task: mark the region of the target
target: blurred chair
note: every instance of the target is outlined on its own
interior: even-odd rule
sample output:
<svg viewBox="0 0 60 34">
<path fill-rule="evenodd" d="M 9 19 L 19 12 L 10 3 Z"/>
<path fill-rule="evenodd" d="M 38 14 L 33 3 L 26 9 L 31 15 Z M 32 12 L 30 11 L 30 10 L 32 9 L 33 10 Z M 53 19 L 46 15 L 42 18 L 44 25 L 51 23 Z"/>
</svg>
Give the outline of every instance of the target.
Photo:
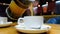
<svg viewBox="0 0 60 34">
<path fill-rule="evenodd" d="M 49 24 L 60 24 L 60 16 L 56 16 L 58 17 L 51 18 L 46 22 Z"/>
<path fill-rule="evenodd" d="M 57 21 L 57 24 L 60 24 L 60 16 L 56 16 L 58 17 L 55 17 Z"/>
<path fill-rule="evenodd" d="M 48 20 L 47 23 L 50 24 L 56 24 L 56 22 L 57 22 L 55 18 L 52 18 Z"/>
</svg>

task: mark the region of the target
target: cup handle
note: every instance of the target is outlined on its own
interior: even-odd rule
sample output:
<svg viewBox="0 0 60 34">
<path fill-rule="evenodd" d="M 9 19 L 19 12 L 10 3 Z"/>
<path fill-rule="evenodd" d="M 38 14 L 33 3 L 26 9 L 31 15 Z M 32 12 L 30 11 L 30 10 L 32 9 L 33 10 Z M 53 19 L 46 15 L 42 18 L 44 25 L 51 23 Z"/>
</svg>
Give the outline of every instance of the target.
<svg viewBox="0 0 60 34">
<path fill-rule="evenodd" d="M 24 18 L 19 18 L 18 20 L 18 24 L 23 24 L 24 20 Z"/>
</svg>

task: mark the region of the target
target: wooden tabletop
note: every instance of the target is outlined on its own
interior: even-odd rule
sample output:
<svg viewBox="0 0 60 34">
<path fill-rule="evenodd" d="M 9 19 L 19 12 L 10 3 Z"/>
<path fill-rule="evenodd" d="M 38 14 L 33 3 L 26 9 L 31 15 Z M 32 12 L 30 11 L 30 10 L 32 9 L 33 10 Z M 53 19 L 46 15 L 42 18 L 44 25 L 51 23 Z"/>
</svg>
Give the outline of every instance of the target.
<svg viewBox="0 0 60 34">
<path fill-rule="evenodd" d="M 10 27 L 2 28 L 0 28 L 0 34 L 21 34 L 17 32 L 17 31 L 13 26 L 16 24 L 12 24 L 14 25 Z M 48 34 L 60 34 L 60 25 L 56 24 L 50 24 L 48 25 L 52 26 L 51 30 L 46 33 Z"/>
<path fill-rule="evenodd" d="M 46 34 L 60 34 L 60 24 L 50 24 L 48 25 L 52 26 L 51 30 Z"/>
<path fill-rule="evenodd" d="M 0 28 L 0 34 L 18 34 L 15 28 L 13 27 L 9 27 L 5 28 Z"/>
</svg>

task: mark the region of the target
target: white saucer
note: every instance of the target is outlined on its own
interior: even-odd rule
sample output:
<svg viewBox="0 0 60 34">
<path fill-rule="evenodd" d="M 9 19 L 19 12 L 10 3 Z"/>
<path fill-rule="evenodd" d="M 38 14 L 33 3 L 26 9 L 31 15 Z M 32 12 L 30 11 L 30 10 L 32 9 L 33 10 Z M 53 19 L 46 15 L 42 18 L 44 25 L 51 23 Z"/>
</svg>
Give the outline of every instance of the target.
<svg viewBox="0 0 60 34">
<path fill-rule="evenodd" d="M 51 26 L 43 24 L 40 29 L 29 29 L 31 28 L 28 29 L 26 28 L 22 25 L 16 25 L 15 27 L 19 32 L 28 33 L 43 33 L 49 31 L 51 28 Z"/>
<path fill-rule="evenodd" d="M 0 24 L 0 27 L 4 27 L 8 26 L 12 24 L 12 22 L 8 22 L 5 24 Z"/>
</svg>

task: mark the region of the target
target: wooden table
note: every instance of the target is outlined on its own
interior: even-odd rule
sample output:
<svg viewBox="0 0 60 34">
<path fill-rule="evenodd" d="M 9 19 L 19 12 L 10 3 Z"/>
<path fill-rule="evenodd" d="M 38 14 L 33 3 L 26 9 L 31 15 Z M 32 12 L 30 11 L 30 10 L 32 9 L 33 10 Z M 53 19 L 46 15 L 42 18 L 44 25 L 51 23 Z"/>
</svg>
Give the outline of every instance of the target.
<svg viewBox="0 0 60 34">
<path fill-rule="evenodd" d="M 50 24 L 48 25 L 52 26 L 51 30 L 46 34 L 60 34 L 60 24 Z"/>
<path fill-rule="evenodd" d="M 0 28 L 0 34 L 18 34 L 16 28 L 15 30 L 14 25 L 17 25 L 15 23 L 14 24 L 10 24 L 12 25 L 7 27 L 2 28 L 4 27 Z"/>
<path fill-rule="evenodd" d="M 11 27 L 1 28 L 0 29 L 0 34 L 21 34 L 19 33 L 18 33 L 16 29 L 12 26 Z M 48 25 L 52 26 L 51 30 L 46 33 L 48 34 L 60 34 L 60 25 L 56 24 L 50 24 Z M 15 25 L 14 23 L 13 25 Z"/>
<path fill-rule="evenodd" d="M 0 28 L 0 34 L 18 34 L 15 28 L 13 27 L 9 27 L 5 28 Z"/>
</svg>

